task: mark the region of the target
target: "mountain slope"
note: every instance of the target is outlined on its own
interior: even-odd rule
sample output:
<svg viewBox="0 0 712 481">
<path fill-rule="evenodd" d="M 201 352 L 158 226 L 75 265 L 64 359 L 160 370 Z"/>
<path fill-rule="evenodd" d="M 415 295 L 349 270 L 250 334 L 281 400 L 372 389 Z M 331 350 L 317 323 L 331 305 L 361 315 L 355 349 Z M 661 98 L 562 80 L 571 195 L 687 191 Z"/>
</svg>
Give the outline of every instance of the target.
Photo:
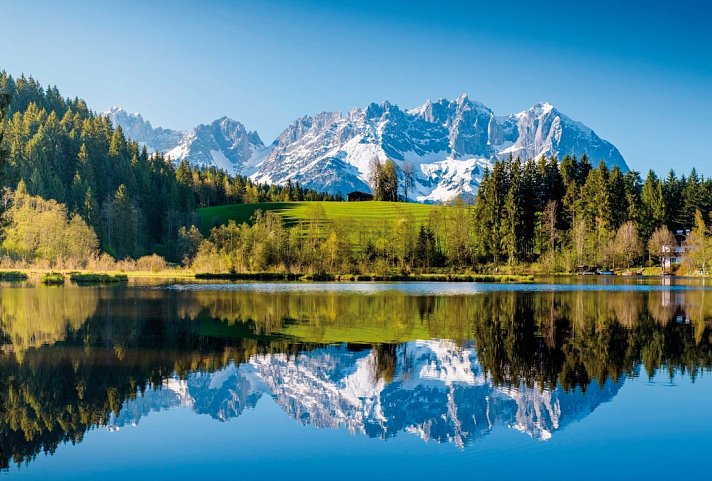
<svg viewBox="0 0 712 481">
<path fill-rule="evenodd" d="M 106 114 L 137 140 L 178 160 L 185 158 L 198 165 L 214 165 L 231 173 L 248 175 L 258 182 L 282 184 L 292 179 L 311 189 L 344 194 L 354 190 L 369 191 L 370 167 L 374 159 L 393 159 L 401 170 L 408 164 L 412 167 L 415 182 L 410 197 L 421 202 L 447 201 L 459 195 L 471 196 L 475 194 L 484 170 L 495 160 L 510 156 L 531 159 L 542 156 L 587 155 L 594 164 L 602 160 L 610 167 L 617 166 L 626 172 L 628 168 L 617 147 L 597 136 L 593 130 L 561 113 L 549 103 L 543 103 L 516 114 L 500 117 L 482 104 L 463 95 L 454 100 L 428 101 L 418 108 L 402 110 L 387 101 L 347 112 L 325 112 L 296 119 L 266 148 L 256 132 L 248 132 L 242 124 L 224 117 L 208 125 L 201 125 L 186 133 L 153 127 L 138 114 L 127 114 L 121 109 L 112 109 Z"/>
<path fill-rule="evenodd" d="M 213 166 L 233 174 L 249 174 L 269 151 L 255 131 L 247 131 L 242 123 L 225 117 L 216 120 L 209 124 L 202 124 L 189 131 L 178 131 L 159 127 L 155 128 L 139 114 L 131 114 L 118 107 L 113 107 L 103 114 L 109 117 L 113 124 L 121 126 L 127 136 L 147 146 L 148 150 L 161 152 L 177 162 L 187 158 L 192 164 L 200 166 Z"/>
<path fill-rule="evenodd" d="M 401 169 L 408 162 L 414 167 L 415 179 L 414 199 L 423 202 L 446 201 L 458 195 L 475 193 L 484 169 L 494 160 L 512 156 L 528 159 L 554 155 L 560 158 L 567 154 L 580 156 L 585 153 L 595 162 L 602 160 L 612 167 L 616 165 L 627 171 L 624 159 L 613 145 L 597 136 L 592 130 L 562 114 L 550 104 L 539 104 L 524 112 L 499 118 L 487 107 L 463 95 L 455 100 L 428 101 L 419 108 L 403 111 L 386 101 L 382 105 L 372 104 L 364 109 L 355 109 L 346 114 L 335 112 L 303 117 L 294 122 L 276 139 L 268 156 L 260 165 L 254 175 L 257 180 L 270 183 L 297 180 L 309 187 L 344 193 L 353 190 L 366 190 L 370 171 L 369 166 L 372 159 L 394 159 Z"/>
</svg>

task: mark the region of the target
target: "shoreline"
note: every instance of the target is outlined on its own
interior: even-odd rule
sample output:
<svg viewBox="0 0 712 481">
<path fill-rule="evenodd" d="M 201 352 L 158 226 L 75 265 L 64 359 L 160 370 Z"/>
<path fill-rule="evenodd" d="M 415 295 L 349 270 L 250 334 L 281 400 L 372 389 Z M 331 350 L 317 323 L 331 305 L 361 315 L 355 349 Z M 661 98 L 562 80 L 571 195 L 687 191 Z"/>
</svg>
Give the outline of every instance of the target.
<svg viewBox="0 0 712 481">
<path fill-rule="evenodd" d="M 420 282 L 469 282 L 534 283 L 536 276 L 528 274 L 496 274 L 450 273 L 399 274 L 388 275 L 366 274 L 308 274 L 263 272 L 249 273 L 196 273 L 191 271 L 178 269 L 155 272 L 141 271 L 118 271 L 114 270 L 98 271 L 51 269 L 0 269 L 0 281 L 7 282 L 16 281 L 39 280 L 48 275 L 53 274 L 62 275 L 68 280 L 77 281 L 71 277 L 79 275 L 89 277 L 96 276 L 121 277 L 122 282 L 134 280 L 165 279 L 247 281 L 322 282 L 326 281 L 341 282 L 407 281 Z M 95 283 L 102 283 L 102 281 L 85 281 Z"/>
<path fill-rule="evenodd" d="M 662 279 L 666 278 L 689 279 L 705 279 L 712 276 L 690 275 L 665 276 L 658 274 L 580 276 L 572 273 L 530 274 L 484 274 L 467 272 L 459 273 L 419 273 L 382 275 L 376 274 L 307 274 L 276 272 L 232 273 L 199 273 L 182 269 L 174 269 L 155 272 L 149 271 L 128 271 L 110 270 L 102 271 L 51 269 L 0 269 L 0 282 L 39 281 L 49 275 L 61 275 L 67 280 L 75 283 L 102 284 L 128 282 L 142 280 L 185 280 L 208 281 L 212 280 L 235 281 L 317 282 L 449 282 L 518 283 L 525 284 L 536 283 L 545 278 L 618 279 Z"/>
</svg>

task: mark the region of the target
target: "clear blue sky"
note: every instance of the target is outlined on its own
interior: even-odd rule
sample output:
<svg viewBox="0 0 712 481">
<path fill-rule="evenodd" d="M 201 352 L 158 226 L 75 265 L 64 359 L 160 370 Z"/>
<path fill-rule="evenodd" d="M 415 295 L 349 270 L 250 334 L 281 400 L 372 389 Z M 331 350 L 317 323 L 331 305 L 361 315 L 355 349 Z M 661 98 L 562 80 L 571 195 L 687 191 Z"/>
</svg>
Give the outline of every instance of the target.
<svg viewBox="0 0 712 481">
<path fill-rule="evenodd" d="M 418 105 L 428 98 L 454 98 L 464 91 L 502 115 L 519 111 L 541 101 L 550 101 L 569 116 L 584 123 L 618 146 L 631 168 L 645 172 L 649 169 L 687 171 L 694 165 L 704 174 L 712 177 L 712 149 L 708 147 L 712 126 L 712 8 L 711 0 L 663 1 L 483 1 L 460 2 L 390 1 L 295 2 L 279 1 L 100 1 L 0 1 L 0 66 L 13 74 L 29 73 L 45 84 L 56 84 L 65 95 L 82 96 L 97 111 L 116 105 L 140 112 L 155 125 L 183 129 L 227 115 L 243 122 L 269 142 L 296 117 L 325 110 L 344 110 L 387 99 L 405 108 Z"/>
</svg>

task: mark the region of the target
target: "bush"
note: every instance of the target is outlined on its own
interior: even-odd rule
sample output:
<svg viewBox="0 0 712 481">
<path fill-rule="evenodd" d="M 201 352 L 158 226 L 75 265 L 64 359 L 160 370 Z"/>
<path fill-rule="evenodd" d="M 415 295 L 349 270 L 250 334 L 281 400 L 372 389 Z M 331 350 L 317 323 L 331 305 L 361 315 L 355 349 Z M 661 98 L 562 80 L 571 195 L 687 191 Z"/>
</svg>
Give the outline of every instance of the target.
<svg viewBox="0 0 712 481">
<path fill-rule="evenodd" d="M 93 257 L 87 261 L 87 269 L 95 270 L 100 271 L 107 271 L 116 269 L 116 262 L 112 256 L 106 253 L 103 253 L 98 256 Z"/>
<path fill-rule="evenodd" d="M 153 255 L 147 256 L 142 257 L 136 260 L 135 265 L 136 270 L 141 271 L 159 272 L 167 269 L 168 265 L 164 258 L 158 255 L 154 254 Z"/>
<path fill-rule="evenodd" d="M 0 281 L 6 281 L 25 280 L 28 278 L 27 274 L 17 271 L 2 271 L 0 274 Z"/>
<path fill-rule="evenodd" d="M 61 285 L 65 283 L 65 278 L 63 274 L 55 272 L 51 272 L 43 275 L 40 280 L 42 284 L 49 285 Z"/>
<path fill-rule="evenodd" d="M 115 283 L 128 281 L 128 276 L 125 274 L 117 274 L 113 275 L 102 273 L 73 273 L 69 276 L 71 281 L 77 283 Z"/>
</svg>

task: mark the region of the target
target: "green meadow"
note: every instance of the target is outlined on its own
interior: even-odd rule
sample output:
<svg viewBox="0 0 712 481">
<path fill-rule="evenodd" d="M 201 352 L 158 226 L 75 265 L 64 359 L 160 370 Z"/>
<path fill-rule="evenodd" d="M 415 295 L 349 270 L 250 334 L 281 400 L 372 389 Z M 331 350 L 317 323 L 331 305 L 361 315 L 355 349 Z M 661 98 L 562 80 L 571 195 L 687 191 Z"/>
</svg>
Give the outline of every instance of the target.
<svg viewBox="0 0 712 481">
<path fill-rule="evenodd" d="M 291 226 L 314 219 L 322 218 L 327 221 L 333 221 L 344 220 L 363 230 L 370 230 L 381 225 L 386 222 L 407 216 L 411 216 L 417 225 L 426 223 L 431 213 L 437 209 L 443 209 L 442 206 L 423 204 L 373 201 L 363 202 L 314 202 L 305 201 L 301 202 L 277 202 L 249 204 L 236 204 L 210 207 L 199 209 L 200 229 L 205 234 L 209 233 L 210 229 L 215 226 L 225 224 L 230 220 L 235 220 L 238 224 L 250 221 L 256 210 L 273 211 L 281 216 L 286 226 Z"/>
</svg>

